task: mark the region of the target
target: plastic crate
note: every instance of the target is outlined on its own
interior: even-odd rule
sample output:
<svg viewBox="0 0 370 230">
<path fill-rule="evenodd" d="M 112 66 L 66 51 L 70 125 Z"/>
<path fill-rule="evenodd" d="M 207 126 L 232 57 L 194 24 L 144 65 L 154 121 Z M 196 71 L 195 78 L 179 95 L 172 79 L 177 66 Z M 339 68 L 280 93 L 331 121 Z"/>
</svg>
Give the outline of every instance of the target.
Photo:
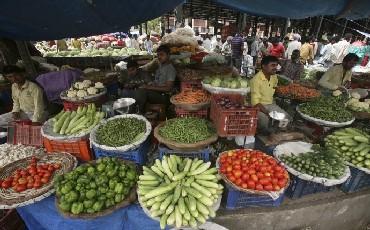
<svg viewBox="0 0 370 230">
<path fill-rule="evenodd" d="M 210 161 L 210 156 L 211 152 L 209 147 L 206 148 L 201 150 L 195 151 L 191 151 L 187 152 L 185 151 L 181 151 L 173 150 L 168 148 L 163 145 L 159 145 L 158 150 L 159 148 L 159 159 L 161 159 L 166 155 L 174 155 L 178 156 L 182 158 L 189 158 L 193 159 L 196 158 L 201 159 L 206 162 Z"/>
<path fill-rule="evenodd" d="M 44 144 L 45 148 L 49 153 L 58 152 L 67 152 L 75 156 L 80 160 L 84 161 L 88 161 L 93 160 L 93 157 L 92 152 L 90 148 L 89 140 L 87 139 L 83 139 L 76 141 L 69 142 L 67 141 L 60 141 L 50 140 L 44 137 Z"/>
<path fill-rule="evenodd" d="M 325 186 L 321 184 L 301 179 L 293 175 L 290 176 L 291 180 L 290 185 L 286 191 L 285 194 L 289 197 L 293 199 L 299 198 L 306 195 L 323 192 L 328 192 L 333 190 L 335 186 Z"/>
<path fill-rule="evenodd" d="M 202 87 L 201 80 L 193 80 L 191 81 L 181 81 L 180 84 L 180 89 L 181 91 L 194 89 L 202 89 Z"/>
<path fill-rule="evenodd" d="M 196 111 L 188 111 L 181 108 L 176 107 L 175 109 L 176 117 L 194 117 L 206 119 L 208 118 L 208 109 L 203 109 Z"/>
<path fill-rule="evenodd" d="M 278 199 L 274 200 L 269 196 L 253 194 L 240 191 L 236 190 L 231 187 L 227 185 L 226 185 L 223 199 L 226 203 L 225 204 L 226 209 L 234 209 L 248 207 L 277 207 L 283 202 L 284 198 L 284 194 L 281 194 Z"/>
<path fill-rule="evenodd" d="M 217 105 L 217 100 L 223 97 L 227 97 L 234 103 L 238 103 L 242 104 L 244 101 L 244 96 L 237 94 L 213 94 L 211 101 L 211 107 L 210 118 L 214 121 L 218 135 L 222 137 L 235 136 L 254 136 L 256 132 L 257 126 L 257 117 L 258 109 L 253 107 L 249 107 L 244 109 L 223 109 L 221 106 Z"/>
<path fill-rule="evenodd" d="M 79 106 L 87 105 L 88 104 L 93 103 L 95 104 L 97 108 L 101 108 L 101 106 L 107 101 L 107 97 L 108 96 L 104 95 L 92 101 L 77 102 L 63 101 L 63 106 L 65 111 L 70 110 L 68 111 L 73 111 L 77 110 Z"/>
<path fill-rule="evenodd" d="M 95 158 L 108 157 L 115 157 L 123 159 L 128 161 L 132 161 L 139 165 L 145 165 L 147 161 L 147 156 L 150 146 L 150 142 L 148 138 L 142 145 L 140 145 L 137 149 L 124 152 L 120 151 L 111 151 L 103 150 L 93 145 L 93 150 L 95 154 Z"/>
<path fill-rule="evenodd" d="M 350 166 L 351 175 L 347 181 L 340 186 L 340 189 L 345 192 L 349 193 L 361 190 L 361 189 L 370 188 L 370 174 L 368 174 L 356 168 Z"/>
<path fill-rule="evenodd" d="M 8 130 L 7 143 L 12 144 L 20 144 L 38 147 L 41 147 L 43 144 L 43 139 L 41 133 L 41 127 L 43 126 L 37 125 L 32 125 L 32 121 L 19 121 L 11 124 L 8 128 Z"/>
</svg>

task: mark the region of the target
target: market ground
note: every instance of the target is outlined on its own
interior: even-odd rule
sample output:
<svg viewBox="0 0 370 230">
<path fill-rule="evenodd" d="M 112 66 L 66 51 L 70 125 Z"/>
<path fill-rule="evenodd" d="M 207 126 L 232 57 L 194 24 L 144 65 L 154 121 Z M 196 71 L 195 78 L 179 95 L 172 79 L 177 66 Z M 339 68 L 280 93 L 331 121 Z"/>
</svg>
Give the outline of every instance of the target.
<svg viewBox="0 0 370 230">
<path fill-rule="evenodd" d="M 223 209 L 218 211 L 218 216 L 215 221 L 231 230 L 370 230 L 370 189 L 350 194 L 346 194 L 338 190 L 332 192 L 313 194 L 294 200 L 286 198 L 280 207 L 273 208 L 269 207 L 265 208 L 246 208 L 232 211 Z"/>
</svg>

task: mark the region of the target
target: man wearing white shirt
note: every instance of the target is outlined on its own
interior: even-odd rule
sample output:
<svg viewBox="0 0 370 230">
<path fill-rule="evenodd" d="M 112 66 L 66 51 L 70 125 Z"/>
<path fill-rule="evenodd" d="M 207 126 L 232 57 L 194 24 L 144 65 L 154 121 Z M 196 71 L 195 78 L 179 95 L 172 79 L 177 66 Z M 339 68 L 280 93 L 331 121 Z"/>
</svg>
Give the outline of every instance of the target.
<svg viewBox="0 0 370 230">
<path fill-rule="evenodd" d="M 129 34 L 128 35 L 125 39 L 125 43 L 126 47 L 131 48 L 132 46 L 132 41 L 131 40 L 132 36 L 133 35 Z"/>
<path fill-rule="evenodd" d="M 299 41 L 300 37 L 300 35 L 298 34 L 294 34 L 293 37 L 293 41 L 289 42 L 287 48 L 285 55 L 286 58 L 291 59 L 292 52 L 295 50 L 300 50 L 301 46 L 301 42 Z"/>
<path fill-rule="evenodd" d="M 211 41 L 208 34 L 207 34 L 204 41 L 203 42 L 203 46 L 209 53 L 211 50 Z"/>
<path fill-rule="evenodd" d="M 349 33 L 346 33 L 344 39 L 338 42 L 333 45 L 333 49 L 335 56 L 334 60 L 333 61 L 335 65 L 340 64 L 343 62 L 343 58 L 349 53 L 348 51 L 350 44 L 353 35 Z"/>
<path fill-rule="evenodd" d="M 144 47 L 145 51 L 146 51 L 150 54 L 152 54 L 153 48 L 153 43 L 150 38 L 150 35 L 147 35 L 147 37 L 145 41 L 144 42 Z"/>
<path fill-rule="evenodd" d="M 333 43 L 334 45 L 337 41 L 337 39 L 336 37 L 332 37 L 331 39 L 330 37 L 330 42 L 327 43 L 329 44 L 324 45 L 324 46 L 321 50 L 320 55 L 320 59 L 317 61 L 327 67 L 331 67 L 333 64 L 333 59 L 335 58 L 335 54 L 333 52 Z"/>
<path fill-rule="evenodd" d="M 212 52 L 217 53 L 221 53 L 222 45 L 223 45 L 221 41 L 221 37 L 217 36 L 215 40 L 213 40 L 211 44 Z"/>
</svg>

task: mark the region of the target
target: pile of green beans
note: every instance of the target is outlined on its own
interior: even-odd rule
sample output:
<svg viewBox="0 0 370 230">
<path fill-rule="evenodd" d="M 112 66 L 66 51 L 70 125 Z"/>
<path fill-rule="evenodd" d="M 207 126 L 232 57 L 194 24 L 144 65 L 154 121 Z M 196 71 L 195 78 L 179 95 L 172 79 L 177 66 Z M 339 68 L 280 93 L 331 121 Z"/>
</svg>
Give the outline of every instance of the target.
<svg viewBox="0 0 370 230">
<path fill-rule="evenodd" d="M 172 119 L 167 121 L 165 125 L 159 129 L 159 134 L 166 139 L 181 143 L 191 144 L 199 142 L 207 139 L 213 135 L 215 131 L 210 125 L 209 122 L 203 119 L 188 117 L 190 118 L 178 118 Z"/>
<path fill-rule="evenodd" d="M 299 109 L 303 114 L 319 119 L 327 121 L 338 122 L 345 122 L 349 121 L 353 119 L 352 113 L 345 108 L 343 101 L 333 97 L 320 97 L 319 99 L 299 105 Z"/>
<path fill-rule="evenodd" d="M 97 130 L 96 135 L 97 143 L 100 144 L 112 147 L 117 147 L 127 145 L 132 143 L 136 141 L 141 136 L 146 132 L 146 125 L 143 120 L 139 120 L 135 118 L 120 118 L 118 119 L 110 120 L 105 124 L 100 126 Z"/>
</svg>

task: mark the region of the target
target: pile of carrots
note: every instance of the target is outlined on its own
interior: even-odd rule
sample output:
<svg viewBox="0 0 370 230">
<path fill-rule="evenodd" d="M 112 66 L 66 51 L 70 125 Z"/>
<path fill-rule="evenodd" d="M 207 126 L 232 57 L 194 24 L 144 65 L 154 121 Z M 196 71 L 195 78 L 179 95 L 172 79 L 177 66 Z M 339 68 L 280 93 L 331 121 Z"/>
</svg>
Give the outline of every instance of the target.
<svg viewBox="0 0 370 230">
<path fill-rule="evenodd" d="M 291 99 L 305 100 L 315 98 L 320 96 L 320 92 L 318 90 L 305 87 L 299 84 L 295 83 L 291 83 L 291 84 L 285 86 L 281 86 L 277 87 L 276 92 L 278 94 L 283 96 L 293 98 Z"/>
<path fill-rule="evenodd" d="M 190 104 L 196 104 L 203 103 L 209 101 L 210 97 L 208 93 L 202 90 L 185 90 L 180 93 L 174 96 L 175 101 L 179 103 Z"/>
</svg>

